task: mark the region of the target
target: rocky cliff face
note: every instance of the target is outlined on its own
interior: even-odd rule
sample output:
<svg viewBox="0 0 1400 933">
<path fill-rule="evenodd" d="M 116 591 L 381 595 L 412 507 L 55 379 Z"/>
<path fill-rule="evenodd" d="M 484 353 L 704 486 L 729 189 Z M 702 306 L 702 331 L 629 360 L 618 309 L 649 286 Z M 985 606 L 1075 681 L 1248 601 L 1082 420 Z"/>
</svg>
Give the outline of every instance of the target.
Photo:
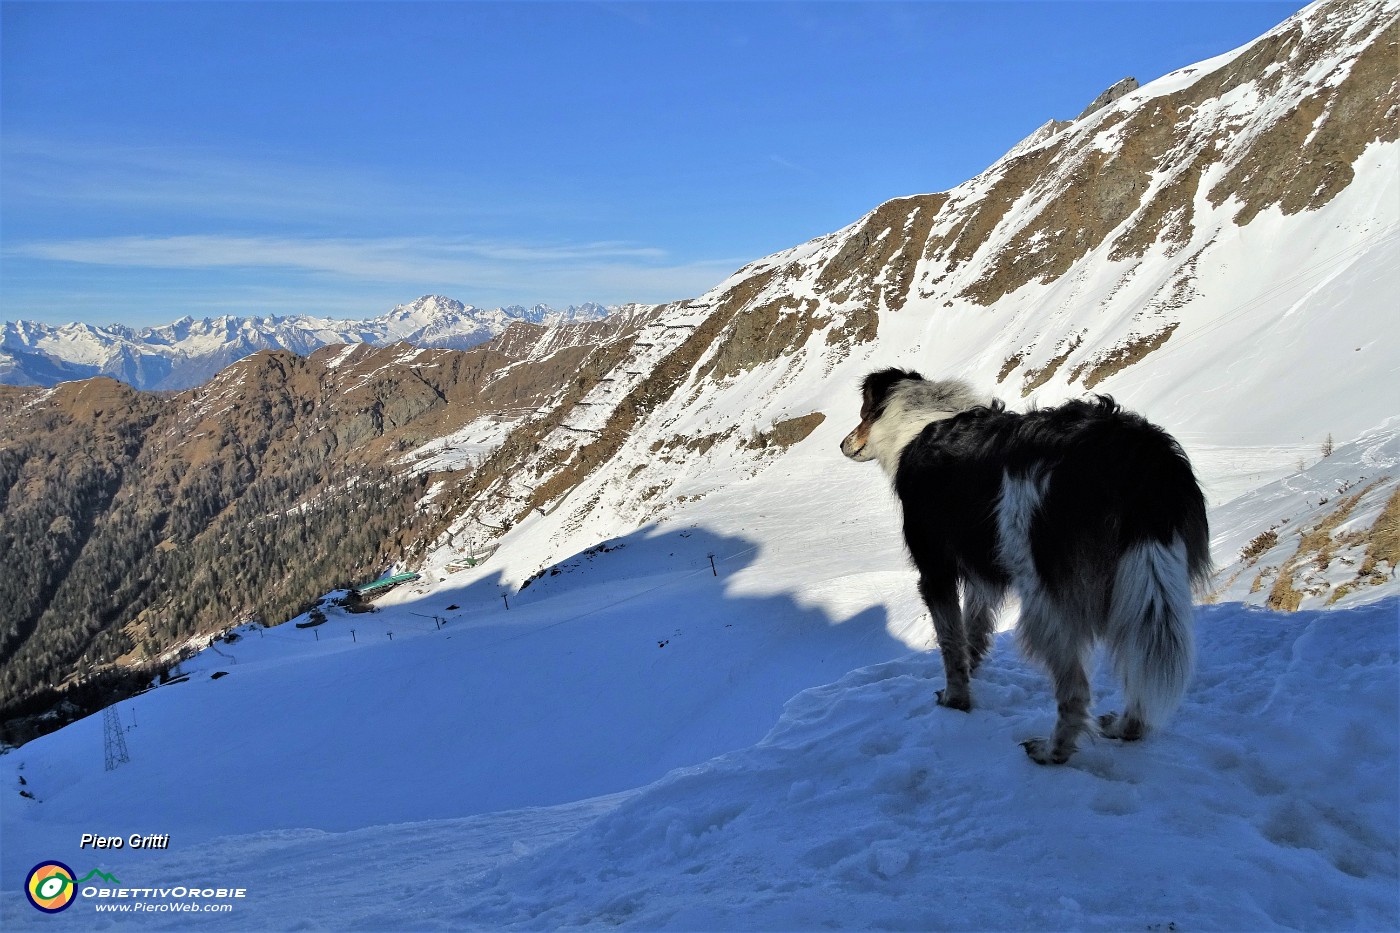
<svg viewBox="0 0 1400 933">
<path fill-rule="evenodd" d="M 1079 115 L 1075 121 L 1081 120 L 1140 87 L 1139 83 L 1136 78 L 1129 76 L 1109 87 L 1091 102 Z"/>
</svg>

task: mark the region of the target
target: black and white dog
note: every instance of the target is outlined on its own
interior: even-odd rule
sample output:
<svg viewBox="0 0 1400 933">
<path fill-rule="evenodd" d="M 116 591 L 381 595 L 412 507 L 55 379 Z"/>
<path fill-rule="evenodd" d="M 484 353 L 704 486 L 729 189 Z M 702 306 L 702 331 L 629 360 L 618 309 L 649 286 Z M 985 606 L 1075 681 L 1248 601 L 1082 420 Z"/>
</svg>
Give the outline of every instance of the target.
<svg viewBox="0 0 1400 933">
<path fill-rule="evenodd" d="M 927 381 L 914 372 L 888 368 L 865 377 L 860 422 L 840 446 L 853 461 L 878 460 L 893 482 L 902 505 L 904 538 L 920 575 L 919 588 L 932 616 L 945 667 L 947 688 L 937 696 L 942 705 L 962 710 L 971 708 L 969 678 L 991 646 L 996 613 L 1009 589 L 1021 599 L 1018 639 L 1023 651 L 1046 668 L 1053 682 L 1059 714 L 1052 738 L 1023 742 L 1029 757 L 1042 764 L 1067 762 L 1084 731 L 1135 741 L 1173 712 L 1187 685 L 1193 664 L 1192 591 L 1210 576 L 1205 501 L 1184 451 L 1168 433 L 1104 397 L 1019 414 L 976 394 L 964 381 Z M 1106 644 L 1123 685 L 1126 709 L 1091 721 L 1087 666 L 1099 641 Z"/>
</svg>

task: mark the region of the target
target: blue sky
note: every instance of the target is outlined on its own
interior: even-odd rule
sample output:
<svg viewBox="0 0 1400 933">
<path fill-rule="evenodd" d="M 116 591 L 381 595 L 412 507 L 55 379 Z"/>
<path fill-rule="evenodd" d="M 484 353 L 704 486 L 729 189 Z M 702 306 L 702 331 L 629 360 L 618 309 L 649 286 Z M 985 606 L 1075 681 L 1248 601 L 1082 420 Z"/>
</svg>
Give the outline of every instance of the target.
<svg viewBox="0 0 1400 933">
<path fill-rule="evenodd" d="M 653 302 L 696 296 L 746 262 L 845 226 L 888 198 L 949 188 L 978 173 L 1048 118 L 1072 119 L 1101 90 L 1128 74 L 1146 81 L 1243 44 L 1301 8 L 1301 2 L 1025 3 L 38 3 L 0 2 L 0 318 L 145 325 L 190 315 L 310 313 L 367 318 L 425 293 L 441 293 L 475 305 Z"/>
</svg>

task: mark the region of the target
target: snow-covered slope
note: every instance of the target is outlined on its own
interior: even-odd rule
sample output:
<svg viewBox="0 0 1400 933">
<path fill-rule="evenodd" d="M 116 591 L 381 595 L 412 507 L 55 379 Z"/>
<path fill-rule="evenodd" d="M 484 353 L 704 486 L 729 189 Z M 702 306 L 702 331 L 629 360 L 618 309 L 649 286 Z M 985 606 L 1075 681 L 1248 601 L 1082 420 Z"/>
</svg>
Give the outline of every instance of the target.
<svg viewBox="0 0 1400 933">
<path fill-rule="evenodd" d="M 310 316 L 185 318 L 163 326 L 134 329 L 119 325 L 100 326 L 78 323 L 54 326 L 28 321 L 6 322 L 0 334 L 0 384 L 42 385 L 106 374 L 142 389 L 182 389 L 203 383 L 225 367 L 261 349 L 287 349 L 304 356 L 323 345 L 365 343 L 384 345 L 402 341 L 424 348 L 468 349 L 501 334 L 512 322 L 521 321 L 548 326 L 601 319 L 609 310 L 592 302 L 560 311 L 545 306 L 480 309 L 446 297 L 430 295 L 394 308 L 380 317 L 363 320 L 340 320 Z"/>
<path fill-rule="evenodd" d="M 1211 547 L 1220 565 L 1213 599 L 1292 609 L 1356 604 L 1395 589 L 1400 565 L 1400 420 L 1398 416 L 1359 438 L 1328 451 L 1305 468 L 1245 494 L 1215 512 L 1216 533 Z"/>
<path fill-rule="evenodd" d="M 1092 742 L 1063 770 L 1034 766 L 1015 744 L 1053 721 L 1053 700 L 1044 674 L 1020 659 L 1007 632 L 975 682 L 979 706 L 967 716 L 934 705 L 942 664 L 928 643 L 911 578 L 879 522 L 845 527 L 841 549 L 816 521 L 787 525 L 773 515 L 747 538 L 705 531 L 703 523 L 646 530 L 577 555 L 504 604 L 491 579 L 354 616 L 333 608 L 317 629 L 246 630 L 183 666 L 189 680 L 162 686 L 117 708 L 130 761 L 104 772 L 100 714 L 0 757 L 5 845 L 0 860 L 0 919 L 8 930 L 53 925 L 17 892 L 35 863 L 58 858 L 83 876 L 97 868 L 119 880 L 93 883 L 67 916 L 72 928 L 417 930 L 622 928 L 635 929 L 1393 929 L 1400 920 L 1396 826 L 1400 816 L 1398 597 L 1355 608 L 1278 613 L 1233 603 L 1203 608 L 1198 619 L 1200 665 L 1183 707 L 1169 728 L 1137 746 Z M 124 887 L 130 903 L 173 904 L 183 899 L 142 891 L 179 886 L 245 888 L 226 915 L 99 915 Z M 169 852 L 81 849 L 83 834 L 171 833 Z M 1094 679 L 1101 704 L 1115 703 L 1111 674 Z"/>
<path fill-rule="evenodd" d="M 1400 208 L 1395 2 L 1317 4 L 1248 47 L 1148 84 L 1074 123 L 1050 128 L 957 190 L 893 201 L 844 230 L 750 265 L 702 297 L 658 310 L 619 366 L 511 426 L 505 443 L 473 435 L 489 454 L 470 482 L 436 496 L 445 524 L 414 565 L 424 578 L 383 598 L 375 615 L 329 610 L 325 625 L 247 631 L 186 664 L 188 678 L 118 706 L 131 761 L 103 771 L 103 718 L 95 715 L 0 758 L 0 916 L 8 930 L 49 923 L 17 893 L 29 868 L 45 858 L 114 874 L 126 888 L 206 884 L 247 888 L 229 915 L 200 915 L 198 927 L 370 929 L 822 929 L 1394 929 L 1400 926 L 1400 585 L 1393 576 L 1397 345 L 1391 330 Z M 1045 676 L 1019 659 L 1006 634 L 974 685 L 977 709 L 966 717 L 934 706 L 940 664 L 899 538 L 896 506 L 879 470 L 842 460 L 836 446 L 856 418 L 858 376 L 889 363 L 969 378 L 1019 404 L 1106 390 L 1181 436 L 1210 492 L 1220 601 L 1199 610 L 1199 670 L 1177 719 L 1140 745 L 1094 742 L 1060 770 L 1035 767 L 1015 742 L 1043 730 L 1055 713 Z M 80 924 L 187 929 L 190 915 L 98 916 L 96 893 L 71 908 Z M 171 833 L 170 852 L 79 849 L 80 833 Z M 1299 597 L 1291 614 L 1241 604 L 1266 565 Z M 497 550 L 479 567 L 462 569 L 462 559 L 488 539 Z M 1095 703 L 1112 707 L 1112 678 L 1099 675 Z M 435 441 L 404 462 L 447 455 Z M 1276 541 L 1244 556 L 1272 523 Z"/>
<path fill-rule="evenodd" d="M 481 481 L 457 500 L 457 518 L 439 540 L 509 532 L 501 552 L 517 585 L 542 564 L 659 517 L 766 469 L 832 471 L 826 456 L 855 421 L 858 378 L 876 366 L 905 365 L 933 376 L 958 375 L 1023 406 L 1105 391 L 1176 433 L 1206 476 L 1215 505 L 1294 470 L 1299 457 L 1311 460 L 1329 436 L 1347 442 L 1395 415 L 1400 343 L 1389 338 L 1400 281 L 1400 85 L 1392 66 L 1400 38 L 1400 3 L 1378 1 L 1319 3 L 1234 53 L 1165 76 L 1013 153 L 952 192 L 893 200 L 844 230 L 755 262 L 694 301 L 666 306 L 610 377 L 537 419 L 526 444 L 508 447 Z M 879 477 L 870 475 L 865 496 L 878 495 Z"/>
</svg>

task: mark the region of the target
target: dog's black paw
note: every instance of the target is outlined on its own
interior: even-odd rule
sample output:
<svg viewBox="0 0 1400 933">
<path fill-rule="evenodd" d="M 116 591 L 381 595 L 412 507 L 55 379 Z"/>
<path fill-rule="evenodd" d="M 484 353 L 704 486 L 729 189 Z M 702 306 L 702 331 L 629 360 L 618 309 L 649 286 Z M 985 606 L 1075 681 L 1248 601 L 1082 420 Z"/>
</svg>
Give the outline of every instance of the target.
<svg viewBox="0 0 1400 933">
<path fill-rule="evenodd" d="M 935 692 L 938 705 L 970 713 L 971 705 L 970 697 L 966 695 L 951 697 L 946 696 L 947 691 L 943 690 L 939 690 Z"/>
<path fill-rule="evenodd" d="M 1020 743 L 1030 758 L 1037 763 L 1042 765 L 1066 763 L 1071 755 L 1067 752 L 1055 750 L 1050 740 L 1039 738 L 1031 738 Z"/>
</svg>

